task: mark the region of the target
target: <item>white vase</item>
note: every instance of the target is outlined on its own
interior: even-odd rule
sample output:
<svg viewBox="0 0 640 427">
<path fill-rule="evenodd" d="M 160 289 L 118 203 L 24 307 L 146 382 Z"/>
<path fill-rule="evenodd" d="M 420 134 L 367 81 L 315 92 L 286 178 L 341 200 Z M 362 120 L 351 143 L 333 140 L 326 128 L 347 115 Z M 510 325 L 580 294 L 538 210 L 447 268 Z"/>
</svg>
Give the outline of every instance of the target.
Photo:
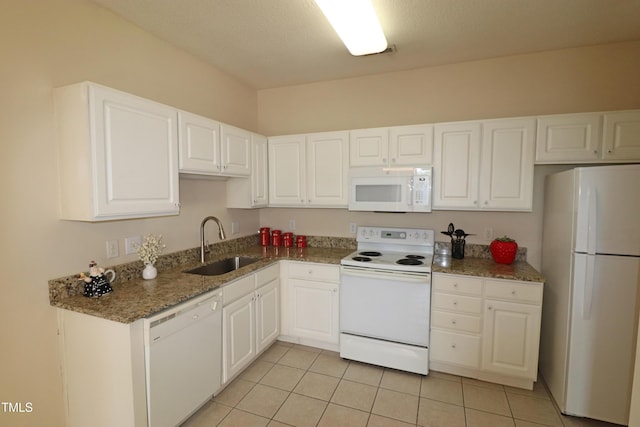
<svg viewBox="0 0 640 427">
<path fill-rule="evenodd" d="M 150 263 L 146 264 L 142 272 L 142 277 L 147 280 L 153 279 L 157 277 L 157 270 L 156 268 L 153 264 Z"/>
</svg>

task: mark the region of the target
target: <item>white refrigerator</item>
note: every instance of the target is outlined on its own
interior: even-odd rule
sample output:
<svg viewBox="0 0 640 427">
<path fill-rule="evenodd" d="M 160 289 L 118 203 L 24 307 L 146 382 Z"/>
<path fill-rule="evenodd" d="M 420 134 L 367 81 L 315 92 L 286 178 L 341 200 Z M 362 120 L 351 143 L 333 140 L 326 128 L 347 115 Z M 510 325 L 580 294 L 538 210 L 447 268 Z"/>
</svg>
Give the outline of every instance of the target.
<svg viewBox="0 0 640 427">
<path fill-rule="evenodd" d="M 635 344 L 638 319 L 640 276 L 640 165 L 582 167 L 548 176 L 545 183 L 542 272 L 546 279 L 544 294 L 540 357 L 540 371 L 562 413 L 626 425 L 628 421 L 635 355 Z"/>
</svg>

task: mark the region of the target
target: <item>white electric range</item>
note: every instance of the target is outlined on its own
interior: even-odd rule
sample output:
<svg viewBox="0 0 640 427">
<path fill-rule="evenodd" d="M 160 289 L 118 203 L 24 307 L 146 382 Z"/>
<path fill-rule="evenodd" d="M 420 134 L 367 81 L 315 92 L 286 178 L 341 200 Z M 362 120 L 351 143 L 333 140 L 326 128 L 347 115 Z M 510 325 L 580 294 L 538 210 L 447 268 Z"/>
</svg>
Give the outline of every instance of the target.
<svg viewBox="0 0 640 427">
<path fill-rule="evenodd" d="M 340 357 L 422 374 L 428 374 L 428 358 L 430 311 L 431 267 L 434 250 L 434 230 L 424 229 L 381 227 L 359 227 L 357 231 L 357 250 L 341 260 L 340 311 Z"/>
</svg>

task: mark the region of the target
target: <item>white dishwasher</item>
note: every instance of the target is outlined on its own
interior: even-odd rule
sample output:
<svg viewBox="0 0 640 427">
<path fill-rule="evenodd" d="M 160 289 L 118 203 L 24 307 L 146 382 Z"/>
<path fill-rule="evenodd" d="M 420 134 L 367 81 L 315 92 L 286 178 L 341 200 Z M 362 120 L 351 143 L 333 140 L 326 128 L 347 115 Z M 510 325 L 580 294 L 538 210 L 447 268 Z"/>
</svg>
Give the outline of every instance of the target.
<svg viewBox="0 0 640 427">
<path fill-rule="evenodd" d="M 193 299 L 145 319 L 144 324 L 148 423 L 150 427 L 176 426 L 197 410 L 204 403 L 211 398 L 221 385 L 222 307 L 220 290 Z"/>
</svg>

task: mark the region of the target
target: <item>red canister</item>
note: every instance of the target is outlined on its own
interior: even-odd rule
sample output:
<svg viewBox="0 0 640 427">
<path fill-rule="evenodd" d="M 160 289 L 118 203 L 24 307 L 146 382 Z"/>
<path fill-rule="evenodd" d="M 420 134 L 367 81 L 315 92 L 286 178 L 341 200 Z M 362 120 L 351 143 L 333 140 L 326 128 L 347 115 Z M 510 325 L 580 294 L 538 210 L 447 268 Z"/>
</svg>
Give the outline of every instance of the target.
<svg viewBox="0 0 640 427">
<path fill-rule="evenodd" d="M 296 236 L 296 247 L 300 248 L 308 246 L 307 245 L 306 236 L 304 235 L 300 235 Z"/>
<path fill-rule="evenodd" d="M 272 233 L 272 245 L 275 247 L 277 247 L 282 245 L 281 238 L 282 240 L 282 234 L 281 230 L 273 230 Z"/>
<path fill-rule="evenodd" d="M 270 228 L 268 227 L 261 227 L 259 230 L 259 236 L 260 246 L 269 246 L 270 244 Z"/>
<path fill-rule="evenodd" d="M 287 232 L 283 233 L 283 243 L 284 247 L 288 248 L 293 247 L 293 233 L 291 232 Z"/>
</svg>

